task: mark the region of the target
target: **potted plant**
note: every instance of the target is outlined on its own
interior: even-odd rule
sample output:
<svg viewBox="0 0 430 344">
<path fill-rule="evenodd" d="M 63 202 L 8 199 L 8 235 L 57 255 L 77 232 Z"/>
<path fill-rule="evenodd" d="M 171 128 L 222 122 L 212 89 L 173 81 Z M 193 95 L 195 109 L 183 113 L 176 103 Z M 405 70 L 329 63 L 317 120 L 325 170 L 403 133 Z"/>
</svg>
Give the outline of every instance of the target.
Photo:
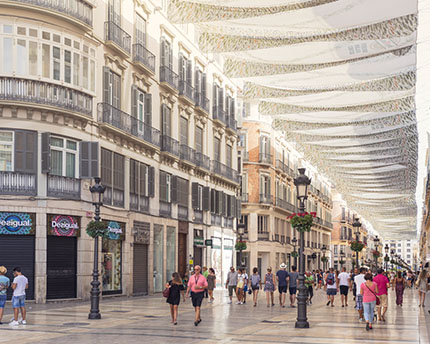
<svg viewBox="0 0 430 344">
<path fill-rule="evenodd" d="M 380 252 L 376 250 L 374 250 L 373 249 L 372 254 L 374 258 L 378 258 L 380 256 Z"/>
<path fill-rule="evenodd" d="M 324 256 L 322 256 L 321 259 L 321 261 L 325 263 L 326 262 L 328 261 L 328 257 Z"/>
<path fill-rule="evenodd" d="M 247 246 L 245 241 L 237 241 L 235 245 L 235 250 L 237 251 L 241 251 L 246 250 Z"/>
<path fill-rule="evenodd" d="M 86 231 L 89 236 L 93 238 L 100 237 L 104 238 L 108 238 L 109 232 L 106 223 L 105 223 L 101 221 L 97 221 L 91 220 L 88 224 L 86 228 Z"/>
<path fill-rule="evenodd" d="M 355 240 L 350 242 L 350 247 L 352 251 L 357 252 L 361 252 L 365 246 L 365 244 L 361 241 L 360 241 Z"/>
<path fill-rule="evenodd" d="M 299 232 L 310 232 L 312 227 L 313 219 L 312 215 L 308 214 L 304 216 L 300 216 L 296 215 L 292 217 L 291 222 L 291 226 L 297 230 Z"/>
<path fill-rule="evenodd" d="M 293 251 L 291 254 L 291 257 L 296 258 L 298 257 L 298 252 L 297 251 Z"/>
</svg>

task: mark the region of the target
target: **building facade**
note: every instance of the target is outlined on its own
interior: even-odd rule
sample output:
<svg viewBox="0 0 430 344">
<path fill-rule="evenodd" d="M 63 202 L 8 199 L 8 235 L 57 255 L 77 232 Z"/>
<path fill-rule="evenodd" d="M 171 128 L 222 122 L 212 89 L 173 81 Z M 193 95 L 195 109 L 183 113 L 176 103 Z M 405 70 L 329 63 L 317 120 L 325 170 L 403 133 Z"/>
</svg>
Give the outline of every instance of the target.
<svg viewBox="0 0 430 344">
<path fill-rule="evenodd" d="M 390 254 L 393 249 L 394 253 L 399 256 L 404 262 L 408 264 L 409 267 L 415 271 L 419 269 L 420 265 L 418 254 L 418 240 L 384 240 L 384 248 L 387 244 L 390 249 Z"/>
<path fill-rule="evenodd" d="M 171 25 L 165 16 L 167 1 L 102 1 L 74 0 L 61 2 L 17 0 L 0 2 L 1 17 L 0 22 L 0 191 L 3 200 L 0 206 L 0 262 L 9 268 L 20 264 L 30 283 L 28 297 L 39 302 L 62 298 L 89 298 L 94 240 L 85 233 L 86 224 L 94 217 L 89 189 L 93 177 L 99 176 L 106 189 L 100 215 L 112 234 L 101 241 L 99 254 L 103 294 L 142 294 L 162 291 L 174 270 L 186 275 L 190 264 L 213 265 L 221 284 L 230 266 L 234 264 L 235 220 L 240 214 L 240 204 L 236 196 L 239 185 L 237 154 L 237 125 L 235 114 L 237 88 L 222 72 L 220 65 L 211 57 L 201 53 L 194 41 L 194 28 L 190 25 Z M 212 239 L 212 246 L 205 246 L 206 239 Z"/>
<path fill-rule="evenodd" d="M 430 242 L 429 238 L 430 232 L 430 148 L 427 148 L 426 153 L 426 176 L 424 180 L 424 184 L 423 197 L 424 202 L 423 206 L 421 228 L 419 242 L 419 258 L 420 264 L 426 265 L 430 260 Z M 427 137 L 428 147 L 430 147 L 430 133 Z"/>
<path fill-rule="evenodd" d="M 242 202 L 242 222 L 246 224 L 245 237 L 247 247 L 242 256 L 244 264 L 248 270 L 256 266 L 263 275 L 269 266 L 276 270 L 282 262 L 286 263 L 290 269 L 293 264 L 297 266 L 298 260 L 293 253 L 298 251 L 298 244 L 299 234 L 291 227 L 290 220 L 292 215 L 299 212 L 295 186 L 293 182 L 298 173 L 297 169 L 302 166 L 306 168 L 306 173 L 312 180 L 312 184 L 309 188 L 309 196 L 306 202 L 306 211 L 314 213 L 314 224 L 311 232 L 305 234 L 305 247 L 306 269 L 316 269 L 322 267 L 321 259 L 323 246 L 329 247 L 332 227 L 331 218 L 331 191 L 330 184 L 309 165 L 298 154 L 283 138 L 281 133 L 273 129 L 268 118 L 259 118 L 256 110 L 252 113 L 252 107 L 245 103 L 243 109 L 244 116 L 242 122 L 240 133 L 240 155 L 243 165 L 241 190 Z"/>
</svg>

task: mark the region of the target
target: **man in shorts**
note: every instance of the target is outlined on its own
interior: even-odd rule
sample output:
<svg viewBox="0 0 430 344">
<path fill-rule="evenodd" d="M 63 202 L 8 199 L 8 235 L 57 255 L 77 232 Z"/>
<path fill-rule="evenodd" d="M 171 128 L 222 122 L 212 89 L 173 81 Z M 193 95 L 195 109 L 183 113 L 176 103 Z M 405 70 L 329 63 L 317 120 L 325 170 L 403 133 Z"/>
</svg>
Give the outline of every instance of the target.
<svg viewBox="0 0 430 344">
<path fill-rule="evenodd" d="M 10 279 L 4 275 L 8 272 L 7 271 L 6 267 L 2 266 L 0 266 L 0 325 L 2 325 L 2 321 L 3 313 L 5 305 L 7 298 L 7 289 L 9 288 L 10 284 Z"/>
<path fill-rule="evenodd" d="M 283 262 L 280 266 L 280 270 L 276 273 L 278 283 L 279 299 L 281 308 L 285 308 L 286 296 L 288 283 L 289 275 L 287 271 L 286 270 L 286 266 Z"/>
<path fill-rule="evenodd" d="M 236 291 L 236 288 L 238 280 L 238 273 L 236 272 L 234 267 L 232 266 L 230 269 L 230 271 L 227 276 L 226 287 L 228 289 L 229 295 L 229 299 L 228 304 L 230 304 L 232 303 L 233 291 Z"/>
<path fill-rule="evenodd" d="M 201 273 L 201 268 L 198 264 L 194 268 L 194 275 L 191 276 L 188 283 L 187 297 L 191 291 L 192 304 L 195 309 L 195 320 L 194 325 L 197 326 L 202 321 L 201 319 L 200 312 L 201 304 L 203 300 L 204 296 L 204 290 L 206 290 L 208 286 L 207 280 Z"/>
<path fill-rule="evenodd" d="M 346 272 L 346 268 L 344 267 L 343 267 L 341 272 L 338 277 L 339 281 L 339 286 L 340 290 L 342 307 L 347 307 L 348 305 L 348 293 L 350 282 L 350 275 Z"/>
<path fill-rule="evenodd" d="M 359 314 L 359 321 L 362 322 L 364 321 L 363 312 L 363 296 L 360 294 L 361 290 L 361 285 L 366 282 L 365 281 L 364 277 L 366 273 L 367 269 L 361 266 L 360 270 L 360 274 L 355 276 L 354 278 L 354 282 L 356 286 L 356 307 L 355 307 Z"/>
<path fill-rule="evenodd" d="M 291 270 L 292 270 L 289 274 L 289 284 L 290 302 L 290 306 L 294 308 L 295 307 L 297 288 L 297 281 L 299 274 L 297 271 L 297 267 L 296 266 L 292 266 Z"/>
<path fill-rule="evenodd" d="M 14 279 L 12 284 L 13 294 L 12 301 L 12 305 L 14 312 L 14 320 L 9 325 L 14 326 L 19 325 L 18 319 L 19 311 L 21 311 L 22 319 L 21 323 L 24 325 L 26 324 L 26 311 L 25 307 L 26 289 L 28 289 L 28 279 L 22 274 L 20 266 L 13 269 Z"/>
</svg>

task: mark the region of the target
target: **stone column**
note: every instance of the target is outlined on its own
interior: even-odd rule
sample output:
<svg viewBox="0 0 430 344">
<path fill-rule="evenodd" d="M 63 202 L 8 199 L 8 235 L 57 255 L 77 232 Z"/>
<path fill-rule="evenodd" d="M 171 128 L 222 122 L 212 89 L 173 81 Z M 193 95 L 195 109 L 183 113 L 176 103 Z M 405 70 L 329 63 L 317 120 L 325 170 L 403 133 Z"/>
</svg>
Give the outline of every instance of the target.
<svg viewBox="0 0 430 344">
<path fill-rule="evenodd" d="M 35 283 L 34 288 L 34 296 L 36 303 L 46 303 L 47 279 L 47 216 L 45 211 L 44 213 L 44 209 L 46 209 L 46 201 L 38 201 L 38 210 L 41 211 L 36 214 L 36 223 L 35 246 L 35 274 L 34 279 Z"/>
</svg>

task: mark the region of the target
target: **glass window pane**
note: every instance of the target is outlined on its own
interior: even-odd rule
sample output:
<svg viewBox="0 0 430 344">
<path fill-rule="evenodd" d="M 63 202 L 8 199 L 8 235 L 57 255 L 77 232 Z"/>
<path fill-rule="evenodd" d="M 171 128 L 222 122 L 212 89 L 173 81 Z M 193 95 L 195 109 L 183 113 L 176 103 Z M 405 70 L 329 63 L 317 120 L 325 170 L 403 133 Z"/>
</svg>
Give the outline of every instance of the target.
<svg viewBox="0 0 430 344">
<path fill-rule="evenodd" d="M 42 34 L 42 38 L 48 40 L 50 40 L 50 33 L 48 32 L 43 31 Z"/>
<path fill-rule="evenodd" d="M 38 31 L 35 29 L 29 29 L 29 35 L 32 37 L 36 37 L 36 39 L 38 35 Z"/>
<path fill-rule="evenodd" d="M 82 85 L 83 87 L 88 89 L 88 79 L 89 65 L 89 61 L 87 57 L 83 57 L 83 76 Z"/>
<path fill-rule="evenodd" d="M 96 62 L 92 61 L 90 63 L 90 70 L 91 76 L 90 75 L 91 88 L 90 86 L 91 91 L 95 92 L 95 63 Z"/>
<path fill-rule="evenodd" d="M 75 178 L 75 158 L 76 158 L 75 154 L 71 153 L 66 153 L 66 176 L 68 177 Z"/>
<path fill-rule="evenodd" d="M 60 35 L 54 34 L 53 35 L 53 41 L 59 43 L 61 43 L 61 39 Z"/>
<path fill-rule="evenodd" d="M 19 56 L 19 58 L 17 58 L 17 73 L 20 74 L 28 74 L 27 69 L 27 60 L 28 62 L 27 55 L 27 47 L 26 42 L 27 41 L 18 39 L 17 42 L 17 56 Z"/>
<path fill-rule="evenodd" d="M 63 158 L 62 160 L 63 155 L 62 151 L 51 150 L 51 169 L 50 173 L 53 175 L 62 176 L 62 174 Z"/>
<path fill-rule="evenodd" d="M 64 38 L 64 44 L 71 47 L 71 39 L 67 38 Z"/>
<path fill-rule="evenodd" d="M 13 138 L 13 134 L 12 132 L 0 131 L 0 141 L 3 142 L 12 142 Z"/>
<path fill-rule="evenodd" d="M 74 53 L 73 58 L 73 84 L 77 86 L 81 85 L 80 84 L 80 55 L 76 53 Z"/>
<path fill-rule="evenodd" d="M 13 33 L 13 29 L 12 25 L 3 25 L 3 32 L 6 33 Z"/>
<path fill-rule="evenodd" d="M 53 78 L 56 80 L 60 80 L 60 48 L 56 47 L 53 47 Z"/>
<path fill-rule="evenodd" d="M 34 76 L 38 75 L 38 70 L 37 72 L 38 64 L 38 59 L 37 42 L 34 42 L 30 41 L 29 44 L 29 73 Z"/>
<path fill-rule="evenodd" d="M 13 69 L 13 42 L 12 38 L 4 38 L 3 43 L 3 72 L 8 73 L 12 73 Z"/>
<path fill-rule="evenodd" d="M 76 150 L 77 148 L 77 144 L 76 142 L 67 140 L 66 147 L 69 149 Z"/>
<path fill-rule="evenodd" d="M 63 139 L 52 137 L 50 139 L 50 145 L 56 147 L 64 147 L 64 144 Z"/>
<path fill-rule="evenodd" d="M 71 83 L 71 52 L 67 50 L 65 50 L 64 53 L 64 73 L 65 73 L 64 77 L 64 81 L 68 83 Z"/>
<path fill-rule="evenodd" d="M 26 28 L 24 27 L 18 27 L 17 30 L 17 34 L 22 35 L 26 35 Z"/>
<path fill-rule="evenodd" d="M 42 47 L 42 76 L 48 78 L 50 77 L 50 46 L 46 44 L 43 44 Z"/>
</svg>

